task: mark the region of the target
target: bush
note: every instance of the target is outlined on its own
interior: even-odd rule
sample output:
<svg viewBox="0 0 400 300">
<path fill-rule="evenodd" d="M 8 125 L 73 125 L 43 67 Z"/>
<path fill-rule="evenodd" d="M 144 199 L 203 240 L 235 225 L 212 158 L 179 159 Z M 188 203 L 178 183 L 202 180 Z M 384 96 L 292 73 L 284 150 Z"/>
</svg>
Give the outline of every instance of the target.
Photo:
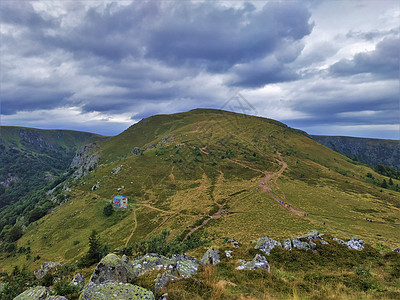
<svg viewBox="0 0 400 300">
<path fill-rule="evenodd" d="M 110 203 L 109 203 L 104 207 L 103 212 L 104 216 L 108 217 L 112 215 L 114 211 L 113 209 L 113 205 Z"/>
<path fill-rule="evenodd" d="M 71 299 L 78 299 L 79 294 L 78 296 L 79 288 L 76 286 L 70 285 L 68 281 L 63 280 L 59 280 L 54 284 L 53 288 L 57 295 L 64 296 L 69 296 L 66 298 Z"/>
</svg>

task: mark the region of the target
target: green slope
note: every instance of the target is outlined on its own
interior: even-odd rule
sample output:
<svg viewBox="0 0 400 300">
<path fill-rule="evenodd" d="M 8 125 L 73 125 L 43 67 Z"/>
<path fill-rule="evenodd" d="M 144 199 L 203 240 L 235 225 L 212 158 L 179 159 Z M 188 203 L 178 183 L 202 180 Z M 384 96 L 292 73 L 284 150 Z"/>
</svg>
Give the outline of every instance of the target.
<svg viewBox="0 0 400 300">
<path fill-rule="evenodd" d="M 42 197 L 35 194 L 63 173 L 68 167 L 77 149 L 86 144 L 103 138 L 101 136 L 89 133 L 65 130 L 44 130 L 20 127 L 0 126 L 0 233 L 5 225 L 13 225 L 18 217 L 21 217 L 28 212 L 39 202 L 46 201 Z"/>
<path fill-rule="evenodd" d="M 373 167 L 380 164 L 396 168 L 398 170 L 400 170 L 400 140 L 388 140 L 340 136 L 330 136 L 312 135 L 311 137 L 318 142 L 328 147 L 333 150 L 343 154 L 351 158 L 356 158 L 362 162 Z"/>
<path fill-rule="evenodd" d="M 9 257 L 3 256 L 2 265 L 10 267 L 14 264 L 27 264 L 32 268 L 36 267 L 43 261 L 73 262 L 87 251 L 87 239 L 93 229 L 98 231 L 103 242 L 109 244 L 112 249 L 128 246 L 146 239 L 166 228 L 171 231 L 170 239 L 200 234 L 206 230 L 214 245 L 222 245 L 225 237 L 232 237 L 245 244 L 266 235 L 279 239 L 300 235 L 314 228 L 341 238 L 360 237 L 372 244 L 381 243 L 393 248 L 399 240 L 400 193 L 390 189 L 383 189 L 375 184 L 366 174 L 371 173 L 378 182 L 385 178 L 366 166 L 354 164 L 346 157 L 321 145 L 302 133 L 274 120 L 215 110 L 200 109 L 180 114 L 156 116 L 143 120 L 119 135 L 99 143 L 100 166 L 86 176 L 71 183 L 71 200 L 40 220 L 29 225 L 23 237 L 18 240 L 18 247 L 30 247 L 32 257 L 39 255 L 41 259 L 35 262 L 22 254 Z M 130 209 L 115 211 L 111 217 L 103 216 L 103 208 L 118 193 L 129 197 Z M 142 150 L 142 154 L 132 155 L 132 150 L 136 147 Z M 394 180 L 394 185 L 400 184 L 399 180 Z M 92 190 L 96 183 L 100 188 Z"/>
</svg>

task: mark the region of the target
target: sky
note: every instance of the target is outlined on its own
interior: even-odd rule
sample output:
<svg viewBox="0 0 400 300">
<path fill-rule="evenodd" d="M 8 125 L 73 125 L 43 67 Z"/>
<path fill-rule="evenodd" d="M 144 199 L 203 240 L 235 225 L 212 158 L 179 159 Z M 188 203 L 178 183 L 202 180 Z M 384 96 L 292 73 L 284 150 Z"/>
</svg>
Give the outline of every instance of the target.
<svg viewBox="0 0 400 300">
<path fill-rule="evenodd" d="M 196 108 L 214 108 L 241 112 L 274 119 L 312 134 L 339 135 L 393 139 L 400 139 L 399 79 L 400 29 L 400 5 L 398 1 L 383 0 L 369 1 L 172 1 L 13 1 L 1 0 L 0 5 L 0 95 L 1 125 L 23 126 L 48 129 L 69 129 L 93 132 L 105 135 L 116 135 L 143 118 L 156 114 L 166 114 L 186 111 Z"/>
</svg>

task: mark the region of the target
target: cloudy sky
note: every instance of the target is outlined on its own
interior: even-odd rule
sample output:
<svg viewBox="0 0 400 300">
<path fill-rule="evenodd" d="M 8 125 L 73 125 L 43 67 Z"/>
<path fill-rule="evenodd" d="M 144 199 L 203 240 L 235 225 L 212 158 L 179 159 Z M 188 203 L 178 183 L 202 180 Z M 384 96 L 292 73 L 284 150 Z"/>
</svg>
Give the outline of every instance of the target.
<svg viewBox="0 0 400 300">
<path fill-rule="evenodd" d="M 313 134 L 340 135 L 399 139 L 400 126 L 399 99 L 399 36 L 400 8 L 397 1 L 172 1 L 0 1 L 1 124 L 46 128 L 56 128 L 88 131 L 114 136 L 141 119 L 154 114 L 181 112 L 196 108 L 222 108 L 241 112 L 245 106 L 247 113 L 275 119 Z M 225 105 L 230 98 L 235 100 Z"/>
</svg>

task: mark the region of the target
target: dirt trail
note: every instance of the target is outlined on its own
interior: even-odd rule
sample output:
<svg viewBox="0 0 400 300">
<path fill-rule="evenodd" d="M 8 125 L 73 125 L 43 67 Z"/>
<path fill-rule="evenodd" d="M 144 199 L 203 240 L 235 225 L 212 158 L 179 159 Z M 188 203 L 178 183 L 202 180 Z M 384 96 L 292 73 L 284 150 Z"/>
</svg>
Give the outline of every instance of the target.
<svg viewBox="0 0 400 300">
<path fill-rule="evenodd" d="M 271 173 L 265 172 L 255 168 L 253 168 L 242 163 L 227 158 L 228 161 L 235 163 L 241 166 L 264 174 L 265 176 L 258 184 L 261 188 L 265 192 L 269 195 L 279 204 L 287 209 L 288 211 L 304 216 L 306 212 L 298 210 L 293 207 L 285 202 L 285 198 L 283 195 L 284 201 L 277 196 L 273 194 L 271 190 L 272 188 L 271 184 L 272 182 L 276 184 L 278 177 L 281 176 L 284 171 L 287 167 L 287 163 L 283 160 L 280 153 L 278 151 L 278 156 L 279 158 L 275 160 L 282 166 L 277 172 Z"/>
<path fill-rule="evenodd" d="M 125 242 L 125 246 L 126 248 L 128 244 L 133 235 L 137 228 L 137 222 L 136 211 L 133 212 L 134 220 L 135 224 L 133 229 L 130 235 L 127 239 L 126 244 Z"/>
<path fill-rule="evenodd" d="M 199 148 L 199 150 L 203 153 L 207 155 L 208 155 L 210 154 L 206 151 L 204 150 L 208 147 L 206 146 L 202 148 Z"/>
</svg>

